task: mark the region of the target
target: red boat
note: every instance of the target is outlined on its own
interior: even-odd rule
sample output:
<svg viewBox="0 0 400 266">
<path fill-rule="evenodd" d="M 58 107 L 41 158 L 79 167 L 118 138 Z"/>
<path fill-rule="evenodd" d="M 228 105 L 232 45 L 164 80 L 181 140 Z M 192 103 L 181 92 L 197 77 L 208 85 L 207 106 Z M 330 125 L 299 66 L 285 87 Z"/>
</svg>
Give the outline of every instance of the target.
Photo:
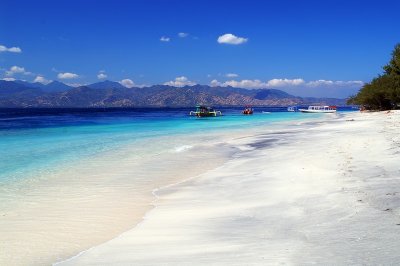
<svg viewBox="0 0 400 266">
<path fill-rule="evenodd" d="M 251 106 L 246 106 L 244 110 L 243 109 L 242 114 L 246 115 L 250 115 L 253 114 L 253 108 L 249 107 Z"/>
</svg>

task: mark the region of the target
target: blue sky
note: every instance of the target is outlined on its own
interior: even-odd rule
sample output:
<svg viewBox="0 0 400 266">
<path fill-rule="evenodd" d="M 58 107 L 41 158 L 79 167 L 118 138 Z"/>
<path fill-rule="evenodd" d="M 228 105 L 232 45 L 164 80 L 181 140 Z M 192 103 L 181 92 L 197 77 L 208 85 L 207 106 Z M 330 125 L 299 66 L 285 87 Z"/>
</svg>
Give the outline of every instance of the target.
<svg viewBox="0 0 400 266">
<path fill-rule="evenodd" d="M 199 83 L 225 86 L 229 85 L 250 88 L 269 88 L 282 89 L 295 95 L 345 97 L 357 91 L 360 86 L 381 72 L 381 67 L 389 60 L 391 51 L 396 43 L 400 42 L 400 1 L 252 1 L 178 1 L 174 0 L 108 1 L 20 1 L 2 0 L 0 12 L 0 78 L 47 82 L 51 80 L 57 80 L 74 85 L 91 83 L 106 79 L 121 81 L 127 86 L 138 85 L 167 84 L 182 86 Z"/>
</svg>

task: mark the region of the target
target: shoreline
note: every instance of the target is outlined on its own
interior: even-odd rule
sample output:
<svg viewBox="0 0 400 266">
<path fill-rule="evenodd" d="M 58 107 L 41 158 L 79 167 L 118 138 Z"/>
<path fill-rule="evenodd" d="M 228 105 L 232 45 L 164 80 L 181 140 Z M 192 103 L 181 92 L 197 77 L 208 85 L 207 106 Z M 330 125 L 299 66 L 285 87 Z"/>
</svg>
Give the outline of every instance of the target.
<svg viewBox="0 0 400 266">
<path fill-rule="evenodd" d="M 163 191 L 196 179 L 207 173 L 207 172 L 216 170 L 224 166 L 226 163 L 235 158 L 235 154 L 248 150 L 243 146 L 238 149 L 237 144 L 232 144 L 232 139 L 235 142 L 240 139 L 244 139 L 253 138 L 265 131 L 266 127 L 272 126 L 272 131 L 278 131 L 285 130 L 286 127 L 296 127 L 300 125 L 315 125 L 319 123 L 325 123 L 327 119 L 330 121 L 338 119 L 342 114 L 336 114 L 335 117 L 330 116 L 326 117 L 322 116 L 318 117 L 303 118 L 299 120 L 272 122 L 269 124 L 262 126 L 258 125 L 248 131 L 239 129 L 234 131 L 234 137 L 223 138 L 223 144 L 239 150 L 231 154 L 223 163 L 218 166 L 205 170 L 201 173 L 194 175 L 189 175 L 183 178 L 174 179 L 177 182 L 170 183 L 153 189 L 152 191 L 153 199 L 150 204 L 149 207 L 140 218 L 139 222 L 132 224 L 134 226 L 109 239 L 97 245 L 92 246 L 85 250 L 81 251 L 77 254 L 64 260 L 56 261 L 51 265 L 60 265 L 71 261 L 98 247 L 108 243 L 122 236 L 128 232 L 137 228 L 147 219 L 147 215 L 153 210 L 157 208 L 159 200 L 162 200 L 161 196 Z M 221 131 L 217 131 L 213 133 L 221 137 L 226 135 L 226 132 Z M 271 131 L 269 127 L 267 130 Z M 297 131 L 298 129 L 293 130 Z"/>
<path fill-rule="evenodd" d="M 69 258 L 75 254 L 82 254 L 86 251 L 111 240 L 135 228 L 143 222 L 148 212 L 152 210 L 157 199 L 157 192 L 162 191 L 164 187 L 179 185 L 223 164 L 233 158 L 235 145 L 230 144 L 232 138 L 248 137 L 263 131 L 266 127 L 283 128 L 289 125 L 307 123 L 315 120 L 315 116 L 310 119 L 303 119 L 296 121 L 273 122 L 263 126 L 258 125 L 248 129 L 239 129 L 228 132 L 216 130 L 212 134 L 213 138 L 205 137 L 206 145 L 187 145 L 175 146 L 173 152 L 181 156 L 189 156 L 190 158 L 179 163 L 168 155 L 163 157 L 167 160 L 164 166 L 174 171 L 167 174 L 163 174 L 144 187 L 133 189 L 129 186 L 121 190 L 122 186 L 126 186 L 126 170 L 131 168 L 130 173 L 135 173 L 135 169 L 140 169 L 146 176 L 153 165 L 160 164 L 153 161 L 145 162 L 146 167 L 135 168 L 132 160 L 126 160 L 114 170 L 107 169 L 107 164 L 98 168 L 105 159 L 100 156 L 78 165 L 60 176 L 53 176 L 35 181 L 39 187 L 32 191 L 28 189 L 20 201 L 29 203 L 27 207 L 32 209 L 31 213 L 19 214 L 33 221 L 22 226 L 18 219 L 5 221 L 0 219 L 3 229 L 11 228 L 13 224 L 18 224 L 18 228 L 13 228 L 14 232 L 23 233 L 19 237 L 9 232 L 3 232 L 7 240 L 2 242 L 8 256 L 0 258 L 9 264 L 11 260 L 14 264 L 29 265 L 57 263 Z M 190 165 L 197 154 L 204 154 L 203 157 L 211 156 L 213 163 L 191 165 L 189 169 L 185 164 Z M 73 205 L 82 205 L 82 200 L 87 201 L 87 195 L 93 198 L 93 202 L 86 202 L 85 207 L 79 206 L 79 213 L 75 213 Z M 107 160 L 114 161 L 118 158 L 123 157 L 119 148 L 116 154 L 107 155 Z M 106 210 L 111 211 L 117 218 L 126 222 L 115 224 Z M 47 232 L 43 240 L 57 245 L 50 246 L 34 235 L 43 233 Z M 98 185 L 110 183 L 115 177 L 118 184 L 112 184 L 111 190 Z M 72 236 L 67 237 L 62 234 L 58 233 L 60 227 Z M 128 146 L 122 149 L 122 154 L 129 152 L 134 148 Z M 44 220 L 45 228 L 38 226 L 34 221 Z M 9 205 L 5 210 L 7 215 L 15 211 Z M 97 225 L 97 219 L 109 219 Z M 17 256 L 25 247 L 26 251 L 23 256 Z M 44 207 L 39 209 L 31 204 L 32 201 L 39 206 Z M 73 188 L 72 194 L 63 188 Z M 118 202 L 125 203 L 124 207 L 118 206 Z M 170 165 L 179 166 L 178 169 L 172 169 Z M 133 191 L 140 192 L 135 196 L 131 195 Z M 183 139 L 184 143 L 190 143 L 189 139 Z M 55 216 L 50 218 L 45 211 Z M 54 200 L 51 204 L 56 206 L 49 206 L 48 202 Z M 163 142 L 168 142 L 169 137 L 162 137 L 167 139 Z M 71 218 L 77 222 L 68 222 Z M 77 167 L 83 169 L 76 172 Z M 95 231 L 90 231 L 94 225 Z M 124 193 L 115 197 L 115 193 L 120 194 Z M 35 245 L 30 245 L 33 240 Z M 66 212 L 72 213 L 66 216 Z M 52 221 L 46 224 L 46 220 Z M 98 182 L 92 183 L 99 178 Z M 179 143 L 182 141 L 181 135 Z"/>
<path fill-rule="evenodd" d="M 1 202 L 2 216 L 0 220 L 0 232 L 3 237 L 0 246 L 4 252 L 0 259 L 3 264 L 24 265 L 38 265 L 49 264 L 66 259 L 82 251 L 105 242 L 132 228 L 141 222 L 147 211 L 153 208 L 154 197 L 153 192 L 155 188 L 173 183 L 185 177 L 199 174 L 222 163 L 228 154 L 232 152 L 218 144 L 219 140 L 202 145 L 196 142 L 195 146 L 186 145 L 173 146 L 177 143 L 188 141 L 181 137 L 173 142 L 170 149 L 163 153 L 154 150 L 155 155 L 140 157 L 139 161 L 130 155 L 132 150 L 138 150 L 135 146 L 129 146 L 117 150 L 114 155 L 108 153 L 106 157 L 100 156 L 81 162 L 70 169 L 59 170 L 55 174 L 32 181 L 28 179 L 16 184 L 2 187 L 2 197 L 8 200 Z M 199 162 L 189 165 L 197 152 L 208 154 L 214 160 L 205 163 Z M 16 190 L 20 191 L 18 198 L 11 198 L 12 193 Z M 152 144 L 169 142 L 162 137 Z M 102 222 L 98 223 L 99 218 Z"/>
<path fill-rule="evenodd" d="M 54 262 L 50 265 L 61 265 L 61 264 L 70 262 L 84 254 L 98 247 L 98 246 L 106 244 L 114 239 L 118 238 L 122 236 L 127 232 L 131 230 L 135 230 L 135 228 L 140 227 L 141 223 L 143 223 L 146 219 L 147 214 L 157 207 L 157 202 L 161 199 L 157 192 L 171 187 L 178 186 L 184 183 L 197 178 L 202 175 L 206 173 L 207 171 L 204 172 L 197 175 L 190 176 L 181 180 L 176 181 L 178 182 L 168 184 L 157 188 L 154 188 L 151 193 L 153 195 L 153 199 L 149 205 L 150 206 L 144 213 L 141 217 L 139 222 L 132 224 L 134 226 L 124 231 L 110 239 L 97 245 L 95 245 L 85 250 L 80 251 L 79 253 L 75 255 L 64 260 Z M 223 164 L 215 168 L 216 169 L 223 166 Z"/>
<path fill-rule="evenodd" d="M 235 171 L 231 171 L 228 169 L 239 171 L 235 163 L 242 162 L 246 162 L 253 166 L 253 172 L 258 171 L 262 171 L 250 179 L 257 179 L 258 174 L 266 174 L 265 170 L 257 164 L 253 164 L 258 161 L 266 159 L 261 159 L 260 155 L 267 156 L 269 149 L 274 149 L 272 141 L 267 139 L 273 134 L 265 133 L 267 134 L 250 137 L 250 142 L 248 138 L 232 140 L 237 145 L 243 147 L 242 154 L 247 154 L 247 158 L 240 156 L 234 158 L 216 169 L 211 170 L 194 178 L 179 182 L 179 184 L 171 185 L 166 188 L 158 189 L 160 199 L 152 210 L 146 213 L 145 219 L 136 227 L 105 243 L 91 249 L 75 257 L 70 260 L 59 263 L 64 264 L 82 265 L 112 262 L 117 263 L 138 263 L 142 265 L 152 265 L 162 262 L 166 265 L 180 263 L 193 263 L 196 261 L 201 264 L 206 262 L 212 264 L 212 262 L 240 264 L 240 260 L 229 260 L 226 256 L 232 252 L 236 252 L 243 253 L 242 249 L 248 245 L 253 246 L 252 242 L 247 243 L 249 239 L 242 237 L 237 244 L 237 239 L 228 241 L 229 245 L 223 241 L 222 243 L 220 237 L 216 239 L 214 234 L 219 235 L 218 231 L 213 231 L 216 224 L 215 220 L 221 220 L 219 223 L 227 221 L 223 214 L 221 218 L 218 212 L 227 212 L 227 216 L 237 220 L 236 215 L 230 216 L 230 212 L 236 213 L 238 209 L 245 213 L 252 212 L 249 207 L 253 208 L 261 204 L 253 202 L 247 207 L 243 202 L 238 205 L 228 202 L 224 209 L 219 209 L 215 206 L 209 205 L 212 201 L 216 203 L 227 200 L 234 200 L 228 196 L 233 192 L 229 192 L 229 185 L 236 185 L 227 179 L 229 175 L 234 176 Z M 339 158 L 341 162 L 336 165 L 330 162 L 320 161 L 317 162 L 319 166 L 313 170 L 307 171 L 319 171 L 324 178 L 325 185 L 317 180 L 303 176 L 301 178 L 310 185 L 318 192 L 319 190 L 328 192 L 329 201 L 333 201 L 337 206 L 331 212 L 336 216 L 348 212 L 352 213 L 353 210 L 347 208 L 345 204 L 347 200 L 354 198 L 351 185 L 355 182 L 360 183 L 357 181 L 352 181 L 342 180 L 346 178 L 354 179 L 355 171 L 351 165 L 346 165 L 348 160 L 353 161 L 359 160 L 354 154 L 350 155 L 334 154 L 330 151 L 328 152 L 334 158 Z M 293 240 L 288 239 L 276 242 L 273 238 L 269 240 L 279 246 L 281 241 L 286 244 L 290 251 L 286 251 L 286 255 L 280 250 L 275 250 L 280 254 L 280 259 L 274 259 L 267 252 L 263 258 L 257 255 L 260 250 L 254 247 L 256 251 L 253 256 L 246 255 L 244 261 L 250 262 L 256 264 L 260 264 L 268 262 L 273 263 L 298 263 L 302 262 L 315 263 L 321 263 L 326 262 L 327 257 L 339 263 L 348 263 L 352 262 L 359 263 L 367 262 L 355 254 L 353 258 L 346 256 L 342 259 L 328 256 L 324 259 L 324 255 L 319 256 L 311 255 L 315 259 L 303 261 L 301 253 L 305 252 L 311 254 L 315 252 L 314 248 L 307 248 L 308 243 L 304 248 L 304 244 L 310 237 L 297 239 L 296 233 Z M 365 118 L 364 114 L 356 113 L 358 114 L 347 114 L 331 122 L 327 121 L 321 121 L 314 126 L 310 125 L 306 126 L 306 130 L 317 130 L 317 135 L 321 135 L 329 145 L 334 145 L 335 140 L 326 139 L 327 136 L 318 132 L 318 128 L 326 128 L 341 135 L 341 126 L 350 124 L 351 130 L 358 130 L 350 123 L 356 123 L 367 124 L 372 122 L 363 120 L 386 119 L 381 117 L 383 113 L 376 113 L 379 117 L 371 118 L 371 116 Z M 301 139 L 301 138 L 286 135 L 283 142 L 278 143 L 281 150 L 285 150 L 290 154 L 293 143 Z M 303 186 L 288 189 L 293 190 L 293 194 L 284 194 L 289 197 L 293 197 L 300 193 L 301 197 L 309 196 L 309 188 Z M 375 211 L 362 205 L 363 199 L 360 201 L 355 199 L 355 208 L 359 209 L 358 212 L 365 212 L 367 216 L 376 215 Z M 260 214 L 256 212 L 244 216 L 240 215 L 241 219 L 245 217 L 250 220 L 243 224 L 244 220 L 240 222 L 241 226 L 232 228 L 231 232 L 240 232 L 244 229 L 240 228 Z M 210 187 L 212 183 L 220 189 L 227 188 L 222 195 L 215 196 L 212 191 L 214 187 Z M 210 252 L 207 248 L 202 251 L 199 246 L 207 245 L 208 241 L 213 241 L 214 244 L 208 243 L 213 246 L 214 252 Z M 273 181 L 277 186 L 283 182 L 296 184 L 296 180 L 285 181 L 275 177 Z M 289 217 L 298 219 L 302 216 L 304 211 L 299 212 L 296 209 L 293 214 L 292 210 Z M 291 170 L 273 167 L 269 170 L 272 177 L 277 171 L 286 172 Z M 361 226 L 361 230 L 369 227 L 361 217 L 359 220 L 354 221 Z M 274 194 L 277 191 L 269 190 L 276 197 L 268 198 L 271 199 L 285 201 L 286 199 Z M 333 217 L 328 217 L 330 207 L 323 212 L 322 218 L 328 218 L 327 223 Z M 334 245 L 330 248 L 332 252 L 339 250 L 337 253 L 344 252 L 338 245 Z M 196 191 L 199 190 L 214 198 L 210 201 Z M 346 147 L 346 140 L 343 139 L 335 143 L 341 147 Z M 171 220 L 171 217 L 178 217 L 184 220 L 186 219 L 188 223 Z M 209 237 L 203 238 L 204 230 L 214 232 Z M 343 177 L 338 175 L 337 169 L 342 167 L 348 167 L 343 170 Z M 278 166 L 283 164 L 273 160 L 266 163 Z M 262 242 L 265 247 L 272 247 L 262 238 L 257 240 Z M 247 200 L 252 195 L 242 195 L 240 194 L 235 197 L 244 197 L 243 200 Z M 391 208 L 389 212 L 399 212 L 398 206 Z M 159 232 L 168 235 L 156 237 L 153 232 Z M 290 208 L 298 209 L 300 206 L 293 206 L 294 203 L 287 203 Z M 394 256 L 388 256 L 386 262 L 394 261 Z M 198 223 L 203 219 L 207 219 L 210 224 Z M 307 204 L 299 209 L 315 208 Z M 332 237 L 332 234 L 320 234 L 321 237 Z M 192 219 L 184 215 L 184 213 L 190 214 L 196 217 Z M 350 215 L 346 214 L 344 221 L 354 216 L 354 214 Z M 355 144 L 352 150 L 363 149 Z M 152 254 L 146 254 L 146 249 L 152 249 Z M 274 223 L 266 223 L 265 226 L 269 225 L 275 227 Z M 172 233 L 168 233 L 163 229 L 168 227 L 168 232 L 172 230 Z M 283 211 L 272 209 L 277 214 Z M 201 214 L 194 213 L 190 210 L 197 210 Z M 230 239 L 228 231 L 224 237 Z M 302 252 L 299 251 L 298 245 L 304 249 Z M 269 220 L 268 216 L 263 216 L 263 218 L 258 218 Z M 242 246 L 241 240 L 245 242 L 246 246 Z M 337 220 L 337 224 L 341 222 L 343 218 Z M 162 225 L 158 224 L 157 221 L 163 221 Z M 308 224 L 303 230 L 308 231 Z M 264 180 L 259 184 L 262 188 Z M 369 258 L 371 263 L 375 257 Z M 236 179 L 235 182 L 245 182 Z M 266 196 L 259 193 L 261 198 Z M 256 143 L 253 147 L 249 143 Z M 289 145 L 289 148 L 281 148 L 285 146 Z M 385 233 L 384 237 L 391 237 Z M 293 246 L 295 238 L 297 244 Z M 391 115 L 400 115 L 397 112 Z M 309 222 L 306 218 L 303 223 Z M 346 199 L 349 192 L 350 198 Z M 350 116 L 353 120 L 347 120 Z M 353 152 L 351 149 L 345 152 Z M 387 168 L 393 167 L 393 165 L 389 165 Z M 256 226 L 254 234 L 258 230 Z M 380 210 L 387 213 L 387 210 Z M 305 168 L 310 168 L 306 164 Z M 325 201 L 325 197 L 320 199 Z M 321 211 L 327 207 L 322 207 Z M 215 214 L 215 209 L 219 210 Z M 126 252 L 128 247 L 130 252 Z M 225 199 L 224 195 L 229 197 Z M 386 143 L 384 140 L 381 144 Z M 344 190 L 339 187 L 343 186 Z M 219 250 L 220 253 L 214 251 Z M 317 192 L 316 196 L 320 195 Z M 359 196 L 359 193 L 354 194 Z M 268 232 L 268 229 L 263 230 Z M 373 159 L 380 159 L 375 157 Z M 250 183 L 254 185 L 257 183 Z M 325 194 L 322 193 L 320 197 Z M 235 206 L 236 208 L 230 209 Z M 284 136 L 285 133 L 280 136 Z M 351 225 L 346 226 L 351 227 Z"/>
</svg>

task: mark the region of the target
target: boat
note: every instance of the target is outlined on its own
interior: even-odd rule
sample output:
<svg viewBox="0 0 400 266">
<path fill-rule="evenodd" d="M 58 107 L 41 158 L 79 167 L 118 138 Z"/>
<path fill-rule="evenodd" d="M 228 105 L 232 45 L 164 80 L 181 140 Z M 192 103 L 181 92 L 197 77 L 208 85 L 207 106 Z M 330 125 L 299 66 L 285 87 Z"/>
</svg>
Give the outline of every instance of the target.
<svg viewBox="0 0 400 266">
<path fill-rule="evenodd" d="M 297 112 L 297 106 L 289 106 L 287 109 L 288 112 Z"/>
<path fill-rule="evenodd" d="M 204 106 L 202 105 L 197 105 L 196 107 L 196 111 L 192 111 L 188 114 L 192 116 L 193 115 L 197 117 L 212 117 L 221 116 L 223 112 L 215 110 L 211 107 Z"/>
<path fill-rule="evenodd" d="M 299 109 L 300 112 L 307 113 L 333 113 L 337 111 L 337 107 L 335 106 L 310 106 L 306 109 Z"/>
<path fill-rule="evenodd" d="M 246 106 L 244 110 L 243 109 L 242 114 L 247 115 L 252 115 L 254 110 L 250 106 Z"/>
</svg>

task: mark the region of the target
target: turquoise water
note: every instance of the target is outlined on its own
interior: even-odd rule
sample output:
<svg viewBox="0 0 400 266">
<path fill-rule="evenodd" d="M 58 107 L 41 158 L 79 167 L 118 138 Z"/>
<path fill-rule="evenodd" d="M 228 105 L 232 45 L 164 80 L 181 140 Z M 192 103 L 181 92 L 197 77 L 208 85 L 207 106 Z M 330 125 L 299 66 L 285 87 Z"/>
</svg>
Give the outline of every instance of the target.
<svg viewBox="0 0 400 266">
<path fill-rule="evenodd" d="M 148 143 L 161 137 L 197 134 L 205 134 L 216 131 L 226 131 L 259 126 L 274 122 L 311 118 L 300 113 L 276 112 L 281 110 L 264 108 L 255 111 L 255 115 L 247 116 L 241 115 L 240 109 L 222 109 L 224 116 L 213 118 L 197 118 L 188 116 L 189 109 L 175 109 L 109 110 L 48 110 L 44 111 L 0 110 L 0 183 L 8 182 L 47 174 L 61 165 L 66 166 L 71 165 L 75 162 L 105 153 L 116 150 L 128 144 L 133 146 Z"/>
</svg>

